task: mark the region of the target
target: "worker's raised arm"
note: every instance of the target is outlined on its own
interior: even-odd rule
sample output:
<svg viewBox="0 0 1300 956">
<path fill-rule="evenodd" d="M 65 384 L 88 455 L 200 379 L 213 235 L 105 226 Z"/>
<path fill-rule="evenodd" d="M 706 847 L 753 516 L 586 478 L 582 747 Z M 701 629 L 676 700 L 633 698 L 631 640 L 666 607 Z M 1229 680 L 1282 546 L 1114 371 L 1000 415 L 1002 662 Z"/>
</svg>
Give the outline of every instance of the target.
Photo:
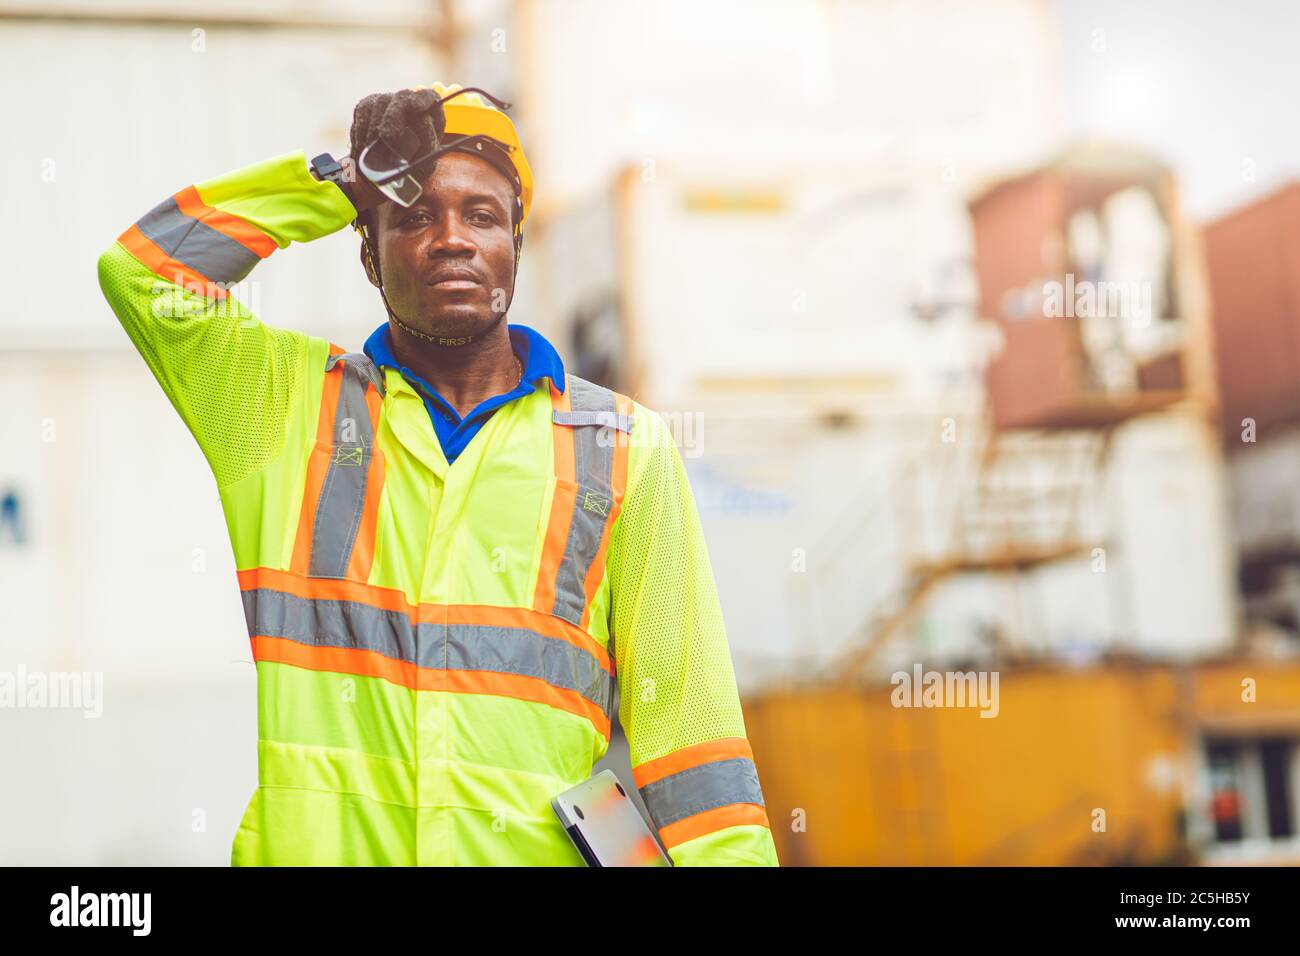
<svg viewBox="0 0 1300 956">
<path fill-rule="evenodd" d="M 759 781 L 747 738 L 719 601 L 696 505 L 681 457 L 663 418 L 638 405 L 632 442 L 627 491 L 610 542 L 611 631 L 620 690 L 620 720 L 629 740 L 634 779 L 659 835 L 676 865 L 778 865 Z"/>
<path fill-rule="evenodd" d="M 274 250 L 315 239 L 345 227 L 357 213 L 337 184 L 315 180 L 301 151 L 273 158 L 180 190 L 145 214 L 99 257 L 98 270 L 101 287 L 118 319 L 203 450 L 221 488 L 257 471 L 281 452 L 286 419 L 298 410 L 311 350 L 323 367 L 329 343 L 299 333 L 266 327 L 228 291 Z"/>
</svg>

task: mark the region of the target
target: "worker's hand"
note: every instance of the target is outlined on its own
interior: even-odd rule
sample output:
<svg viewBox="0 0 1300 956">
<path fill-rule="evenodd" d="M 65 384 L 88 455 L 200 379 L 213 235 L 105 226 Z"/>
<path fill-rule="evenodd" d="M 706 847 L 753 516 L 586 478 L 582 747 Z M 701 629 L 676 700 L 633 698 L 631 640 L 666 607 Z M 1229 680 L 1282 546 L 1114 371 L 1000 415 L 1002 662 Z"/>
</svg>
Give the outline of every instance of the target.
<svg viewBox="0 0 1300 956">
<path fill-rule="evenodd" d="M 404 89 L 393 94 L 386 104 L 375 104 L 376 108 L 382 107 L 382 112 L 369 126 L 383 142 L 407 161 L 426 155 L 438 146 L 445 130 L 446 121 L 440 97 L 433 89 Z"/>
<path fill-rule="evenodd" d="M 379 141 L 405 161 L 415 160 L 433 151 L 441 142 L 446 123 L 441 97 L 432 89 L 404 89 L 392 94 L 372 94 L 358 103 L 354 111 L 352 139 L 367 148 Z M 359 157 L 352 157 L 357 180 L 353 183 L 354 203 L 360 213 L 387 200 L 361 173 L 355 162 Z"/>
</svg>

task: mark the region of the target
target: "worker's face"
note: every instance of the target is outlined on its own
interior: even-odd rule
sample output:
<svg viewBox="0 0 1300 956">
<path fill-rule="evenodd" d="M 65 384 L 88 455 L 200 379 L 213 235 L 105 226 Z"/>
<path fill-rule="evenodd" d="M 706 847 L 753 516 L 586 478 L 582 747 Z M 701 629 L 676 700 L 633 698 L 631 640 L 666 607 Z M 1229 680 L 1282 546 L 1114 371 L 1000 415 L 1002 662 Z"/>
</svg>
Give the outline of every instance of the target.
<svg viewBox="0 0 1300 956">
<path fill-rule="evenodd" d="M 423 196 L 408 209 L 387 201 L 377 208 L 379 263 L 384 291 L 392 309 L 403 322 L 430 335 L 453 340 L 481 334 L 504 316 L 513 295 L 514 249 L 511 212 L 515 200 L 512 186 L 499 171 L 485 160 L 464 153 L 450 152 L 439 158 L 433 171 L 422 181 Z M 466 274 L 450 282 L 440 281 L 440 276 L 450 270 Z"/>
</svg>

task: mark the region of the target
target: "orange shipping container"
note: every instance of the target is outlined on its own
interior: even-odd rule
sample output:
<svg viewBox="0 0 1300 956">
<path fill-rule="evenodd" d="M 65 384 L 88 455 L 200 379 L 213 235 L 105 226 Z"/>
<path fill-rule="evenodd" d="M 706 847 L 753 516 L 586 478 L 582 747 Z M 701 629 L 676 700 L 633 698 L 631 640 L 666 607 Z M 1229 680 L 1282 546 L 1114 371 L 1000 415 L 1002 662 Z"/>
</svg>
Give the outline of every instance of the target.
<svg viewBox="0 0 1300 956">
<path fill-rule="evenodd" d="M 1205 765 L 1222 747 L 1285 744 L 1293 755 L 1274 780 L 1284 791 L 1300 769 L 1300 664 L 1228 659 L 1183 668 L 1133 661 L 1080 670 L 1054 666 L 1002 670 L 996 718 L 984 719 L 976 709 L 894 707 L 891 687 L 821 687 L 768 691 L 745 699 L 745 719 L 783 866 L 1173 864 L 1193 861 L 1296 862 L 1295 832 L 1300 794 L 1274 794 L 1257 812 L 1259 832 L 1236 837 L 1212 833 L 1216 797 L 1237 792 L 1212 789 L 1217 769 Z M 1269 786 L 1250 786 L 1248 760 L 1238 767 L 1242 797 L 1262 796 Z"/>
<path fill-rule="evenodd" d="M 1166 374 L 1154 377 L 1141 369 L 1160 355 L 1125 355 L 1120 347 L 1111 352 L 1132 367 L 1131 385 L 1119 389 L 1101 373 L 1099 362 L 1086 345 L 1083 324 L 1075 312 L 1076 295 L 1092 297 L 1090 309 L 1109 302 L 1106 291 L 1150 295 L 1159 314 L 1146 317 L 1155 325 L 1177 320 L 1179 304 L 1174 276 L 1185 260 L 1178 232 L 1172 177 L 1164 167 L 1140 155 L 1124 152 L 1082 150 L 1040 170 L 997 184 L 970 202 L 981 315 L 999 325 L 1005 345 L 1002 351 L 990 364 L 986 380 L 996 427 L 1087 427 L 1119 421 L 1136 413 L 1162 407 L 1184 396 L 1179 363 L 1160 363 Z M 1142 192 L 1168 235 L 1170 268 L 1148 283 L 1117 282 L 1101 268 L 1127 267 L 1116 226 L 1107 224 L 1107 202 L 1124 191 Z M 1096 248 L 1089 259 L 1072 245 L 1071 226 L 1079 215 L 1095 228 Z"/>
<path fill-rule="evenodd" d="M 1204 242 L 1211 288 L 1215 350 L 1225 431 L 1238 439 L 1246 418 L 1255 421 L 1257 436 L 1300 420 L 1300 183 L 1293 183 L 1204 227 Z M 1229 447 L 1240 446 L 1240 441 L 1229 441 Z"/>
</svg>

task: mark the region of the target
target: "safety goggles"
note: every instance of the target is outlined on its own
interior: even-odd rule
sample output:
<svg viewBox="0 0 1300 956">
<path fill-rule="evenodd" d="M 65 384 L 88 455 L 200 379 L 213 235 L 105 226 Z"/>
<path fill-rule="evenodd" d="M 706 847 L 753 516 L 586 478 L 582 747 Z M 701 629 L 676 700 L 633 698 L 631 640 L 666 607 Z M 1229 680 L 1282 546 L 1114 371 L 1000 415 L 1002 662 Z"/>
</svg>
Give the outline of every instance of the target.
<svg viewBox="0 0 1300 956">
<path fill-rule="evenodd" d="M 501 150 L 508 155 L 514 147 L 487 136 L 479 134 L 461 136 L 451 140 L 441 140 L 442 130 L 438 130 L 440 140 L 436 147 L 425 155 L 409 160 L 381 140 L 377 140 L 363 150 L 357 161 L 361 173 L 386 197 L 402 207 L 411 207 L 422 195 L 423 189 L 416 177 L 410 174 L 412 169 L 449 151 L 473 148 L 482 151 L 485 146 Z M 504 112 L 512 105 L 498 99 L 481 89 L 471 87 L 457 90 L 439 101 L 439 106 L 463 93 L 475 92 L 483 96 Z"/>
</svg>

